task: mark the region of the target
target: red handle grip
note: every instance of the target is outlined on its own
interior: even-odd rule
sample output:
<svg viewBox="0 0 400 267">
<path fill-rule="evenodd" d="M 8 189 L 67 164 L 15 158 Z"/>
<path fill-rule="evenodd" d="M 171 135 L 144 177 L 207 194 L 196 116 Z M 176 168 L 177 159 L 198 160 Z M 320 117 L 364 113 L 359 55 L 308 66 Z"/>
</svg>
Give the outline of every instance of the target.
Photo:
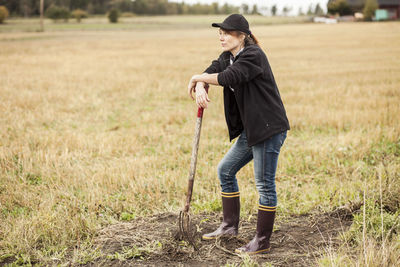
<svg viewBox="0 0 400 267">
<path fill-rule="evenodd" d="M 198 118 L 202 118 L 204 109 L 200 107 L 198 109 L 197 116 Z"/>
<path fill-rule="evenodd" d="M 200 107 L 198 109 L 197 116 L 198 118 L 202 118 L 203 116 L 203 114 L 204 108 Z M 206 84 L 205 89 L 208 94 L 209 85 L 207 84 Z"/>
</svg>

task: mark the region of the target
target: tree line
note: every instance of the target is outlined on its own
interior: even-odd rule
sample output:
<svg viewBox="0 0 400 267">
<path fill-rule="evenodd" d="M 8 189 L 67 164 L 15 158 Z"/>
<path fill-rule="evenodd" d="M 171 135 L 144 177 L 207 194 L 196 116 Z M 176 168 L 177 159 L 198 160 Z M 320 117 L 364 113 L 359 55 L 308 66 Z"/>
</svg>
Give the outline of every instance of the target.
<svg viewBox="0 0 400 267">
<path fill-rule="evenodd" d="M 90 14 L 104 14 L 114 8 L 122 12 L 128 12 L 140 15 L 166 15 L 189 14 L 222 14 L 239 13 L 240 9 L 239 7 L 225 3 L 226 4 L 220 5 L 216 2 L 209 4 L 201 4 L 199 3 L 190 5 L 185 3 L 170 2 L 167 0 L 44 0 L 44 10 L 46 10 L 50 7 L 55 6 L 64 8 L 70 11 L 77 10 L 83 10 Z M 0 0 L 0 6 L 5 6 L 8 10 L 11 16 L 22 16 L 27 17 L 40 15 L 39 0 Z"/>
<path fill-rule="evenodd" d="M 52 7 L 62 8 L 65 11 L 72 12 L 75 10 L 85 11 L 89 14 L 105 14 L 112 9 L 116 9 L 122 12 L 127 12 L 139 15 L 168 15 L 191 14 L 229 14 L 233 13 L 252 14 L 269 14 L 273 16 L 280 14 L 287 16 L 293 9 L 286 6 L 279 10 L 276 4 L 266 8 L 266 6 L 259 8 L 256 4 L 250 5 L 244 3 L 240 6 L 236 6 L 225 3 L 221 5 L 217 2 L 209 4 L 200 4 L 200 3 L 189 5 L 183 1 L 179 3 L 166 0 L 44 0 L 44 9 L 45 11 Z M 11 16 L 19 16 L 28 17 L 40 15 L 39 0 L 0 0 L 0 6 L 5 6 L 8 10 Z M 310 5 L 307 12 L 303 12 L 300 7 L 297 15 L 322 15 L 324 12 L 318 3 L 315 8 Z"/>
<path fill-rule="evenodd" d="M 365 20 L 370 20 L 374 17 L 375 11 L 375 10 L 379 8 L 379 5 L 377 0 L 366 0 L 359 2 L 355 5 L 350 5 L 348 1 L 346 0 L 329 0 L 327 4 L 328 13 L 333 14 L 337 14 L 341 16 L 352 15 L 356 12 L 362 12 Z"/>
<path fill-rule="evenodd" d="M 216 2 L 209 4 L 201 4 L 199 3 L 190 5 L 183 2 L 170 2 L 167 0 L 44 0 L 44 10 L 54 7 L 62 8 L 65 12 L 80 11 L 88 12 L 86 14 L 105 14 L 112 9 L 116 9 L 122 12 L 127 12 L 139 15 L 167 15 L 190 14 L 229 14 L 234 13 L 253 14 L 268 13 L 273 16 L 279 14 L 287 15 L 292 11 L 292 7 L 284 7 L 279 12 L 276 5 L 269 7 L 261 7 L 260 11 L 256 4 L 250 6 L 244 3 L 239 7 L 225 3 L 221 5 Z M 22 16 L 27 17 L 40 15 L 40 0 L 0 0 L 0 6 L 5 6 L 11 16 Z M 350 6 L 347 0 L 329 0 L 327 4 L 328 13 L 332 14 L 347 15 L 353 14 L 356 10 Z M 316 4 L 314 8 L 311 4 L 305 13 L 300 7 L 297 15 L 324 15 L 325 13 L 319 4 Z M 363 4 L 365 5 L 364 12 L 368 14 L 374 11 L 377 7 L 377 0 L 366 0 Z"/>
</svg>

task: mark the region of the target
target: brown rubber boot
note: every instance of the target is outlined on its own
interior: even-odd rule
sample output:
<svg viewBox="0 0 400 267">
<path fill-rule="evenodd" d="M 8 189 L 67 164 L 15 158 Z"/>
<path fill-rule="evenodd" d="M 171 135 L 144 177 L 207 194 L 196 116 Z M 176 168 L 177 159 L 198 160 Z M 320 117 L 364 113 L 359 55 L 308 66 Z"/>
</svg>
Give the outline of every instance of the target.
<svg viewBox="0 0 400 267">
<path fill-rule="evenodd" d="M 270 207 L 259 205 L 257 224 L 257 228 L 255 237 L 246 245 L 234 251 L 237 253 L 252 254 L 265 253 L 270 250 L 270 244 L 269 240 L 273 230 L 274 221 L 275 217 L 276 207 Z"/>
<path fill-rule="evenodd" d="M 202 237 L 203 240 L 211 240 L 221 236 L 236 236 L 238 233 L 238 228 L 240 212 L 240 203 L 239 192 L 227 193 L 222 192 L 222 193 L 223 221 L 219 227 L 215 231 L 211 233 L 205 234 Z"/>
</svg>

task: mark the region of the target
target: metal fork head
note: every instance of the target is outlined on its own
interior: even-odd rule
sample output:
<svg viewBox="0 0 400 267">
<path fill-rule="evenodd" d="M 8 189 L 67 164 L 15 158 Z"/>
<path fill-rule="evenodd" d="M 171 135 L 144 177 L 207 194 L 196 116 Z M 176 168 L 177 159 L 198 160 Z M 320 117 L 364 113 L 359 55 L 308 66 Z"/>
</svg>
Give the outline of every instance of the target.
<svg viewBox="0 0 400 267">
<path fill-rule="evenodd" d="M 189 212 L 181 211 L 179 215 L 179 223 L 178 221 L 179 227 L 180 235 L 184 240 L 188 241 L 189 244 L 193 246 L 195 250 L 199 250 L 198 249 L 194 241 L 193 234 L 192 236 L 190 230 L 191 228 Z"/>
</svg>

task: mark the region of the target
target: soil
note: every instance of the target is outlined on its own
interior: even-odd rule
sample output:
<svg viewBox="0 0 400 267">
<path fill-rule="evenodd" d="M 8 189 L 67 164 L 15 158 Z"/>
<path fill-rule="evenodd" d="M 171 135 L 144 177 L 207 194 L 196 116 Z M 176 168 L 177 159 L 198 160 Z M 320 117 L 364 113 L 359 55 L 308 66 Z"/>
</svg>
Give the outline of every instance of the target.
<svg viewBox="0 0 400 267">
<path fill-rule="evenodd" d="M 228 263 L 237 264 L 241 262 L 242 258 L 234 253 L 235 249 L 241 247 L 251 240 L 255 233 L 256 215 L 252 219 L 241 222 L 238 236 L 209 241 L 201 241 L 201 235 L 215 230 L 219 225 L 222 219 L 221 214 L 206 214 L 192 215 L 191 220 L 193 239 L 197 247 L 197 251 L 187 242 L 181 240 L 178 229 L 178 214 L 170 213 L 165 213 L 139 219 L 129 222 L 123 222 L 112 225 L 98 232 L 95 242 L 96 247 L 107 255 L 122 255 L 127 248 L 138 247 L 149 247 L 156 239 L 160 242 L 158 246 L 153 245 L 152 249 L 142 250 L 138 253 L 123 261 L 109 258 L 99 258 L 87 266 L 220 266 Z M 352 213 L 342 209 L 331 213 L 299 215 L 288 217 L 284 221 L 276 220 L 274 231 L 271 238 L 271 251 L 267 254 L 250 256 L 252 260 L 262 264 L 269 262 L 274 266 L 313 266 L 318 258 L 325 252 L 337 248 L 340 243 L 339 234 L 346 231 L 352 223 Z"/>
</svg>

